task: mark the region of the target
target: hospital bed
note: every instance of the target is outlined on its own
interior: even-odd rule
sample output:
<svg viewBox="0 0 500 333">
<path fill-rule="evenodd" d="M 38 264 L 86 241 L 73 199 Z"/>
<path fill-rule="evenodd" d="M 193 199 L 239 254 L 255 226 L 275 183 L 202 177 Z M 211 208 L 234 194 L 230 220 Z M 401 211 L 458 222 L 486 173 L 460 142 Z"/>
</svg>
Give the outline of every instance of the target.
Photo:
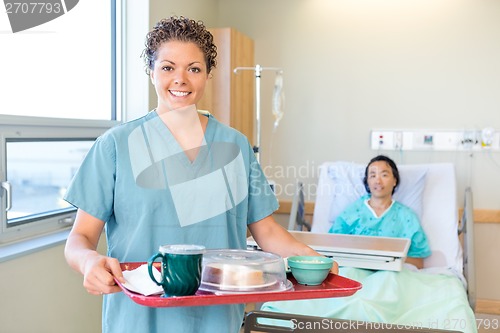
<svg viewBox="0 0 500 333">
<path fill-rule="evenodd" d="M 414 165 L 399 165 L 401 182 L 393 198 L 414 209 L 419 217 L 433 253 L 424 260 L 424 268 L 419 270 L 406 263 L 401 271 L 371 270 L 354 267 L 340 267 L 339 274 L 363 283 L 363 288 L 351 297 L 271 302 L 264 303 L 261 308 L 267 319 L 284 314 L 359 321 L 387 323 L 471 333 L 477 332 L 473 309 L 475 305 L 475 284 L 473 242 L 472 194 L 469 188 L 465 190 L 463 215 L 459 218 L 458 213 L 456 180 L 454 166 L 447 163 Z M 366 193 L 362 181 L 365 165 L 339 161 L 323 163 L 320 168 L 312 226 L 304 222 L 304 199 L 303 186 L 299 183 L 292 207 L 289 229 L 309 230 L 314 233 L 327 233 L 333 221 L 347 205 Z"/>
</svg>

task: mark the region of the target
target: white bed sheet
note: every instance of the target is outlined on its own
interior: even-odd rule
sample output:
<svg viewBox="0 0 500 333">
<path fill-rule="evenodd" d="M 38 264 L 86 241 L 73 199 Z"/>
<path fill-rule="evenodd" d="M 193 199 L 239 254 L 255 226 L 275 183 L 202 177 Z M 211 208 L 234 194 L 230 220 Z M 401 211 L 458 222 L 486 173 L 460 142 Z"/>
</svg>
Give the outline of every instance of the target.
<svg viewBox="0 0 500 333">
<path fill-rule="evenodd" d="M 459 331 L 466 333 L 476 333 L 477 329 L 474 314 L 468 303 L 467 296 L 460 280 L 447 270 L 443 270 L 443 274 L 432 274 L 414 269 L 409 269 L 410 265 L 399 272 L 389 271 L 377 271 L 348 267 L 340 267 L 340 275 L 353 279 L 362 283 L 364 287 L 351 296 L 345 297 L 292 301 L 280 301 L 263 303 L 261 311 L 297 314 L 330 318 L 374 322 L 379 323 Z"/>
</svg>

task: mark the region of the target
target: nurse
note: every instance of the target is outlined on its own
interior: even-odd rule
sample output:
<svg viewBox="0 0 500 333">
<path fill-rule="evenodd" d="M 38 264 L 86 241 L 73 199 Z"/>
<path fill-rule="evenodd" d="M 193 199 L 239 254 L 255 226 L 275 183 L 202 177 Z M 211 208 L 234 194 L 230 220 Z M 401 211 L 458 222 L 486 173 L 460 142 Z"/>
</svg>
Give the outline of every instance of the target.
<svg viewBox="0 0 500 333">
<path fill-rule="evenodd" d="M 240 329 L 244 312 L 244 304 L 197 307 L 152 308 L 139 305 L 130 300 L 115 283 L 114 278 L 124 282 L 119 262 L 144 262 L 164 244 L 203 244 L 207 249 L 222 248 L 245 249 L 247 228 L 263 250 L 286 257 L 296 255 L 320 255 L 309 247 L 297 241 L 273 219 L 272 214 L 278 207 L 278 203 L 255 157 L 247 138 L 237 131 L 221 123 L 208 113 L 197 111 L 196 104 L 203 95 L 206 84 L 216 63 L 217 54 L 212 35 L 201 22 L 182 17 L 172 17 L 158 22 L 147 35 L 143 56 L 147 73 L 156 90 L 157 107 L 142 117 L 114 127 L 97 139 L 71 183 L 65 199 L 78 208 L 75 222 L 66 244 L 65 253 L 68 264 L 83 275 L 84 286 L 90 294 L 104 295 L 102 332 L 225 332 L 236 333 Z M 106 234 L 107 255 L 99 254 L 96 250 L 103 228 Z"/>
</svg>

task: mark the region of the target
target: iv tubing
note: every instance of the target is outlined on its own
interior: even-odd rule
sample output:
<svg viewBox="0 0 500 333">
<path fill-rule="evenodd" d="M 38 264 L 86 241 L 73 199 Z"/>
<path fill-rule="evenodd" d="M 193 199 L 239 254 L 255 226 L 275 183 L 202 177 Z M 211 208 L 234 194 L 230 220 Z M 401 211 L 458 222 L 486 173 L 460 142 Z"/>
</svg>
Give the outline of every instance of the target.
<svg viewBox="0 0 500 333">
<path fill-rule="evenodd" d="M 260 86 L 261 72 L 264 70 L 271 70 L 281 72 L 281 68 L 273 67 L 263 67 L 258 64 L 254 67 L 237 67 L 232 71 L 236 74 L 242 70 L 251 70 L 255 71 L 255 89 L 256 87 L 255 98 L 256 105 L 255 107 L 256 129 L 256 143 L 254 149 L 256 156 L 258 162 L 260 163 L 260 152 L 261 126 L 260 121 L 261 117 L 260 100 Z"/>
</svg>

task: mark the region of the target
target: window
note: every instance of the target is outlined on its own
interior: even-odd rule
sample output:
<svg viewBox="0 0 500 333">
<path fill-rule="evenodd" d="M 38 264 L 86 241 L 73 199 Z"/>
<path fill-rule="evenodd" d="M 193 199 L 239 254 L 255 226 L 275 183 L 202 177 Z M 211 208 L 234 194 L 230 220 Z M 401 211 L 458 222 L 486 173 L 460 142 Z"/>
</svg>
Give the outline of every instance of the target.
<svg viewBox="0 0 500 333">
<path fill-rule="evenodd" d="M 86 0 L 78 2 L 76 6 L 65 14 L 46 23 L 33 28 L 15 33 L 7 33 L 11 28 L 5 11 L 0 13 L 0 43 L 2 50 L 0 57 L 0 89 L 2 96 L 0 100 L 0 114 L 81 119 L 98 119 L 111 120 L 115 118 L 114 101 L 115 87 L 111 84 L 114 78 L 115 30 L 115 0 Z"/>
<path fill-rule="evenodd" d="M 12 33 L 7 15 L 0 12 L 0 43 L 4 52 L 0 53 L 0 89 L 2 96 L 0 103 L 0 245 L 68 229 L 74 220 L 76 209 L 61 199 L 79 165 L 97 137 L 120 120 L 118 75 L 120 40 L 117 27 L 119 23 L 119 0 L 81 0 L 70 10 L 53 20 L 28 30 Z"/>
<path fill-rule="evenodd" d="M 11 227 L 29 223 L 33 220 L 39 220 L 55 212 L 65 212 L 71 209 L 70 205 L 62 199 L 67 187 L 83 159 L 96 138 L 80 139 L 71 138 L 49 139 L 39 138 L 25 139 L 6 138 L 5 143 L 5 154 L 7 163 L 6 172 L 9 187 L 6 193 L 8 197 L 7 202 L 10 203 L 6 209 L 7 215 L 7 226 Z M 17 190 L 12 192 L 12 187 Z"/>
<path fill-rule="evenodd" d="M 0 236 L 0 242 L 6 243 L 69 228 L 74 220 L 76 210 L 62 199 L 66 189 L 84 157 L 97 137 L 110 126 L 106 122 L 102 122 L 100 127 L 97 122 L 91 126 L 82 126 L 74 127 L 69 121 L 53 120 L 51 125 L 29 125 L 28 118 L 33 123 L 37 122 L 26 117 L 24 122 L 19 122 L 14 125 L 4 124 L 0 125 L 0 143 L 2 154 L 2 184 L 1 207 L 2 225 Z"/>
</svg>

